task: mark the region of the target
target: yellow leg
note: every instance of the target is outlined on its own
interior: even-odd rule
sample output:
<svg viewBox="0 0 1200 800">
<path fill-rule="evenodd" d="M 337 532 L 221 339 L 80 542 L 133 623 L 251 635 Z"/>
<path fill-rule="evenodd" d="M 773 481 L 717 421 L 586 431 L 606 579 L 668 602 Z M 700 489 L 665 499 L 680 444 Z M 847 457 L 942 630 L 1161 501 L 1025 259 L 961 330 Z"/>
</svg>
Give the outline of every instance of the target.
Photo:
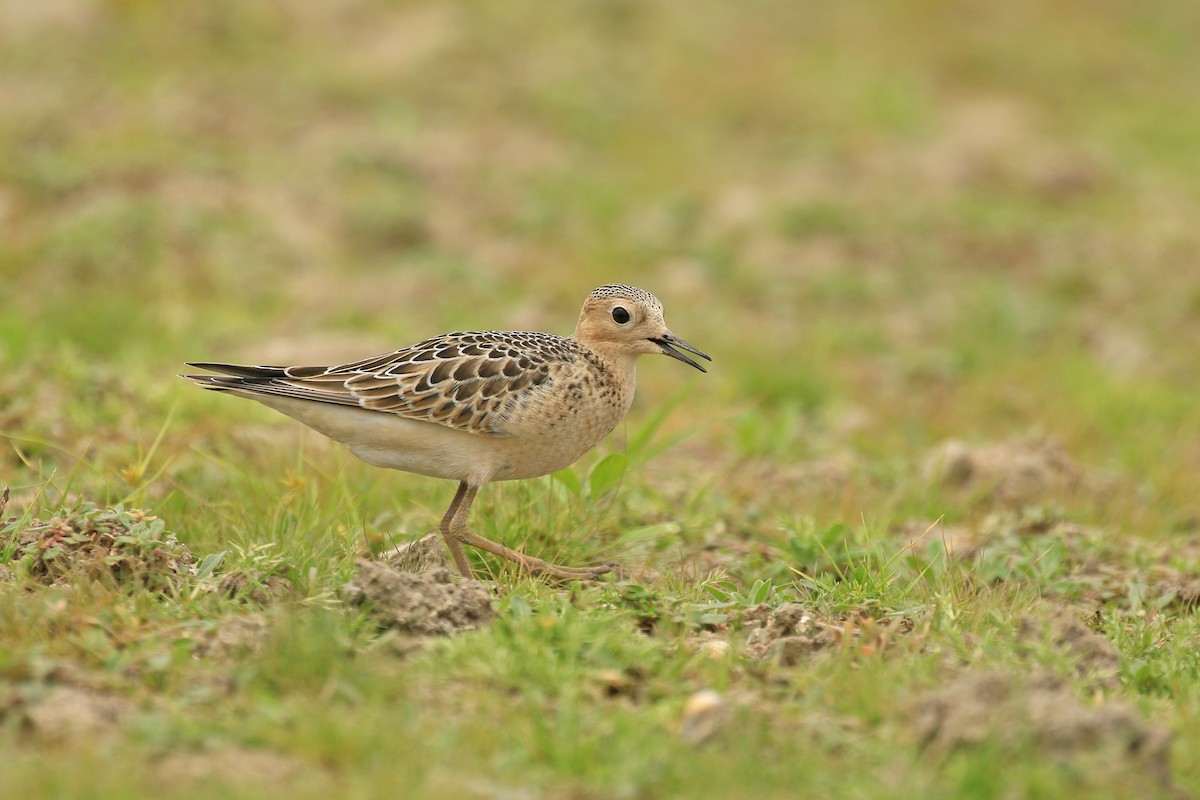
<svg viewBox="0 0 1200 800">
<path fill-rule="evenodd" d="M 471 579 L 475 577 L 471 566 L 460 541 L 451 531 L 452 522 L 468 488 L 466 482 L 460 482 L 455 495 L 439 526 L 439 529 L 461 575 L 465 578 Z M 470 506 L 470 500 L 466 505 Z"/>
<path fill-rule="evenodd" d="M 462 547 L 463 543 L 516 562 L 534 574 L 544 574 L 563 580 L 593 579 L 612 570 L 613 565 L 608 564 L 579 568 L 559 566 L 525 554 L 475 534 L 467 525 L 470 508 L 479 488 L 462 482 L 455 497 L 442 522 L 442 532 L 460 570 L 465 577 L 473 577 Z"/>
</svg>

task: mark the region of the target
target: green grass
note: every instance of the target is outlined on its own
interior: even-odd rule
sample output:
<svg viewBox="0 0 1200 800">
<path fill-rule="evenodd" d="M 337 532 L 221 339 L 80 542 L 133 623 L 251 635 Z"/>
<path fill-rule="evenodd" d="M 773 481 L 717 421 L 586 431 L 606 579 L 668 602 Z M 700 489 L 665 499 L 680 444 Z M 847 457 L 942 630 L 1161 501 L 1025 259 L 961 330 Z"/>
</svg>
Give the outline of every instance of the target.
<svg viewBox="0 0 1200 800">
<path fill-rule="evenodd" d="M 1200 547 L 1200 413 L 1195 402 L 1200 290 L 1188 270 L 1200 254 L 1196 26 L 1187 4 L 967 3 L 510 3 L 169 4 L 97 1 L 1 13 L 0 63 L 0 484 L 12 492 L 1 522 L 0 701 L 0 797 L 260 797 L 286 789 L 294 797 L 1164 797 L 1200 791 Z M 472 512 L 477 532 L 563 564 L 621 561 L 625 570 L 594 585 L 549 586 L 489 557 L 471 555 L 493 582 L 499 619 L 482 629 L 418 645 L 341 600 L 357 559 L 432 531 L 454 492 L 450 483 L 377 470 L 265 408 L 196 390 L 174 376 L 187 360 L 334 361 L 388 350 L 449 329 L 570 329 L 586 292 L 617 280 L 645 287 L 663 299 L 672 329 L 715 356 L 704 377 L 664 359 L 642 360 L 638 403 L 610 440 L 567 472 L 485 489 Z M 1136 759 L 1084 753 L 1063 760 L 998 724 L 979 744 L 939 756 L 922 749 L 915 721 L 923 696 L 969 670 L 1059 674 L 1088 708 L 1120 703 L 1173 735 L 1169 787 Z M 1100 680 L 1062 640 L 1022 638 L 1020 620 L 1082 620 L 1120 656 L 1116 674 Z M 115 700 L 119 719 L 65 733 L 37 716 L 65 686 Z M 65 565 L 59 546 L 13 539 L 39 520 L 74 548 L 113 524 L 126 536 L 111 563 Z M 991 472 L 981 459 L 960 483 L 940 477 L 929 455 L 952 438 L 978 458 L 1006 443 L 1016 459 Z M 788 643 L 762 644 L 770 610 L 802 603 L 813 627 Z M 711 688 L 723 697 L 707 737 L 691 737 L 694 696 Z M 246 756 L 275 758 L 280 776 L 255 781 Z M 257 632 L 228 648 L 212 644 L 238 620 Z M 198 780 L 170 767 L 181 758 L 208 758 Z M 162 571 L 186 547 L 195 570 Z M 1043 441 L 1068 462 L 1047 465 Z"/>
</svg>

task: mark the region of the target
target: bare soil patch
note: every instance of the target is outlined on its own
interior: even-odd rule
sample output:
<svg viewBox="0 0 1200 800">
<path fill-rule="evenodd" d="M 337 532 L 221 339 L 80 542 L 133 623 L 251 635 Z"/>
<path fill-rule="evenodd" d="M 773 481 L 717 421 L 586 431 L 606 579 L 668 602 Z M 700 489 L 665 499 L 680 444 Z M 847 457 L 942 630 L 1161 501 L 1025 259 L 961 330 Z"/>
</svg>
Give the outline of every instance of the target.
<svg viewBox="0 0 1200 800">
<path fill-rule="evenodd" d="M 81 687 L 71 686 L 55 686 L 48 689 L 12 690 L 8 697 L 0 699 L 0 723 L 14 719 L 32 742 L 41 745 L 92 742 L 116 733 L 121 725 L 135 713 L 136 709 L 133 703 L 124 698 Z"/>
<path fill-rule="evenodd" d="M 440 533 L 431 533 L 413 541 L 401 543 L 381 554 L 381 559 L 398 570 L 412 572 L 425 572 L 437 568 L 448 568 L 447 550 Z"/>
<path fill-rule="evenodd" d="M 190 571 L 192 557 L 188 549 L 166 530 L 164 522 L 137 509 L 127 510 L 120 506 L 104 509 L 85 502 L 48 520 L 33 519 L 23 526 L 12 520 L 0 527 L 0 552 L 11 550 L 16 570 L 43 584 L 67 584 L 80 577 L 91 580 L 107 579 L 119 584 L 137 585 L 151 591 L 172 592 Z"/>
<path fill-rule="evenodd" d="M 233 614 L 222 617 L 214 628 L 201 639 L 195 655 L 221 659 L 259 651 L 266 640 L 270 629 L 270 622 L 264 615 L 255 613 L 249 614 Z"/>
<path fill-rule="evenodd" d="M 1047 440 L 996 443 L 973 447 L 957 440 L 949 440 L 936 447 L 926 458 L 922 470 L 928 480 L 979 498 L 983 502 L 1005 507 L 1019 507 L 1078 490 L 1084 485 L 1084 474 L 1058 442 Z"/>
<path fill-rule="evenodd" d="M 291 596 L 295 590 L 291 581 L 281 573 L 287 566 L 278 561 L 265 568 L 240 568 L 220 569 L 221 557 L 213 568 L 204 566 L 166 527 L 164 521 L 139 509 L 126 509 L 120 505 L 103 509 L 90 502 L 76 500 L 71 508 L 65 508 L 48 520 L 34 519 L 22 524 L 15 518 L 0 522 L 0 554 L 10 553 L 10 564 L 0 564 L 0 583 L 23 575 L 41 584 L 63 586 L 79 581 L 99 581 L 173 595 L 189 580 L 197 580 L 200 588 L 235 600 L 267 605 Z"/>
<path fill-rule="evenodd" d="M 313 772 L 306 763 L 294 757 L 271 751 L 238 747 L 228 747 L 214 750 L 171 753 L 155 764 L 154 775 L 160 781 L 168 785 L 205 784 L 208 788 L 215 784 L 232 787 L 259 787 L 280 790 L 295 786 L 303 775 L 306 780 Z"/>
<path fill-rule="evenodd" d="M 450 572 L 442 567 L 421 573 L 400 571 L 380 562 L 359 559 L 358 573 L 343 589 L 345 597 L 352 604 L 365 606 L 370 614 L 381 626 L 419 635 L 447 635 L 478 628 L 490 622 L 496 615 L 487 586 L 477 581 L 454 582 Z"/>
<path fill-rule="evenodd" d="M 911 620 L 875 619 L 866 615 L 832 616 L 818 612 L 799 603 L 785 603 L 774 609 L 764 604 L 748 610 L 743 616 L 742 623 L 750 629 L 745 648 L 746 655 L 757 659 L 778 658 L 782 665 L 791 666 L 816 653 L 831 647 L 852 647 L 864 655 L 874 655 L 886 651 L 896 635 L 910 633 L 914 628 Z"/>
<path fill-rule="evenodd" d="M 1027 678 L 999 672 L 966 672 L 940 689 L 933 690 L 916 700 L 914 723 L 922 748 L 933 757 L 942 757 L 956 750 L 987 744 L 1017 751 L 1033 751 L 1066 761 L 1094 756 L 1110 768 L 1145 772 L 1163 787 L 1170 787 L 1168 752 L 1171 736 L 1166 730 L 1142 720 L 1130 707 L 1116 702 L 1093 706 L 1084 705 L 1061 678 L 1050 673 L 1037 673 Z"/>
<path fill-rule="evenodd" d="M 1016 578 L 1028 572 L 1031 555 L 1027 543 L 1035 538 L 1038 553 L 1052 553 L 1061 564 L 1061 574 L 1042 580 L 1039 590 L 1043 595 L 1065 597 L 1098 607 L 1112 602 L 1127 606 L 1136 602 L 1156 610 L 1190 610 L 1200 606 L 1200 576 L 1193 567 L 1198 557 L 1186 541 L 1178 543 L 1156 543 L 1125 537 L 1119 550 L 1112 546 L 1117 538 L 1112 532 L 1071 522 L 1049 507 L 1033 505 L 1014 510 L 997 510 L 974 522 L 948 525 L 939 521 L 913 520 L 899 525 L 896 529 L 907 547 L 918 553 L 927 551 L 930 544 L 942 542 L 946 555 L 962 561 L 973 561 L 993 580 Z"/>
<path fill-rule="evenodd" d="M 1120 687 L 1119 675 L 1121 667 L 1121 658 L 1116 648 L 1103 636 L 1092 630 L 1073 612 L 1066 611 L 1041 618 L 1027 614 L 1020 619 L 1017 630 L 1017 640 L 1028 647 L 1044 641 L 1075 659 L 1075 672 L 1079 677 L 1105 689 L 1116 690 Z"/>
<path fill-rule="evenodd" d="M 244 599 L 262 605 L 267 605 L 285 598 L 293 593 L 294 586 L 288 578 L 272 572 L 252 568 L 245 570 L 229 572 L 220 577 L 215 588 L 221 595 L 234 599 Z"/>
<path fill-rule="evenodd" d="M 940 543 L 945 554 L 950 557 L 969 558 L 980 552 L 980 539 L 973 529 L 965 525 L 946 524 L 943 520 L 918 519 L 905 522 L 896 527 L 896 531 L 901 537 L 903 547 L 916 552 L 923 552 L 933 543 Z"/>
</svg>

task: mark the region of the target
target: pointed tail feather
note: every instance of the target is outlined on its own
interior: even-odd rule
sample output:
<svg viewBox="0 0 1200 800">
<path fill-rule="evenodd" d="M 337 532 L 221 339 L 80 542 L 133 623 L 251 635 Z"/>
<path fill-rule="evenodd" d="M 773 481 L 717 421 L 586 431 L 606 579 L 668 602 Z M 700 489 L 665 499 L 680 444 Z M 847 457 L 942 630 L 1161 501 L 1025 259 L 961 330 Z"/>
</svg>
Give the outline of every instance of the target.
<svg viewBox="0 0 1200 800">
<path fill-rule="evenodd" d="M 265 379 L 286 377 L 286 367 L 280 366 L 260 366 L 242 365 L 213 362 L 185 362 L 190 366 L 225 375 L 243 378 L 254 378 Z M 180 377 L 196 378 L 206 376 L 196 376 L 184 375 Z"/>
<path fill-rule="evenodd" d="M 215 391 L 229 391 L 245 397 L 260 395 L 283 397 L 320 403 L 360 407 L 359 399 L 349 392 L 325 391 L 298 383 L 289 382 L 283 367 L 253 367 L 237 365 L 198 363 L 188 362 L 189 365 L 226 373 L 218 375 L 179 374 L 202 388 Z"/>
</svg>

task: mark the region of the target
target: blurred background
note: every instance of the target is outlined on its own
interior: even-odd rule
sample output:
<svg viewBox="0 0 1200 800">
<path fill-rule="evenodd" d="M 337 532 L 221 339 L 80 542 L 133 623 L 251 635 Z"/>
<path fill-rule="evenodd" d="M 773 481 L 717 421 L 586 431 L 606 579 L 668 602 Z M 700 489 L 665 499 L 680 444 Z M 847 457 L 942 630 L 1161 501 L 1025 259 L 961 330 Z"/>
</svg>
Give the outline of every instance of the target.
<svg viewBox="0 0 1200 800">
<path fill-rule="evenodd" d="M 190 441 L 189 421 L 248 410 L 199 398 L 172 375 L 189 359 L 330 362 L 393 349 L 437 333 L 462 328 L 527 328 L 569 333 L 584 295 L 601 282 L 632 282 L 658 294 L 674 330 L 716 356 L 710 376 L 693 376 L 666 362 L 643 363 L 638 414 L 686 385 L 694 389 L 667 424 L 718 460 L 765 458 L 776 464 L 857 458 L 885 484 L 940 441 L 1051 437 L 1089 466 L 1127 478 L 1126 511 L 1156 497 L 1167 526 L 1194 528 L 1199 415 L 1194 406 L 1200 317 L 1200 104 L 1199 5 L 1041 0 L 1037 2 L 596 2 L 475 4 L 462 2 L 162 3 L 139 0 L 5 0 L 0 7 L 0 431 L 29 440 L 0 464 L 25 482 L 80 455 L 117 470 L 177 412 L 167 440 Z"/>
<path fill-rule="evenodd" d="M 1180 796 L 1200 783 L 1200 124 L 1200 3 L 1175 0 L 689 0 L 510 2 L 0 0 L 0 493 L 0 692 L 2 797 L 479 797 L 483 798 Z M 620 562 L 612 577 L 593 585 L 552 586 L 479 556 L 492 593 L 470 583 L 490 627 L 430 643 L 391 630 L 342 599 L 361 557 L 430 533 L 454 492 L 450 483 L 376 469 L 260 405 L 201 391 L 176 377 L 187 361 L 334 363 L 386 352 L 456 328 L 572 331 L 585 295 L 611 281 L 655 292 L 673 331 L 715 357 L 707 376 L 664 357 L 640 361 L 638 401 L 616 434 L 569 472 L 486 488 L 472 510 L 478 533 L 561 564 Z M 1028 675 L 1056 689 L 1012 710 Z"/>
</svg>

